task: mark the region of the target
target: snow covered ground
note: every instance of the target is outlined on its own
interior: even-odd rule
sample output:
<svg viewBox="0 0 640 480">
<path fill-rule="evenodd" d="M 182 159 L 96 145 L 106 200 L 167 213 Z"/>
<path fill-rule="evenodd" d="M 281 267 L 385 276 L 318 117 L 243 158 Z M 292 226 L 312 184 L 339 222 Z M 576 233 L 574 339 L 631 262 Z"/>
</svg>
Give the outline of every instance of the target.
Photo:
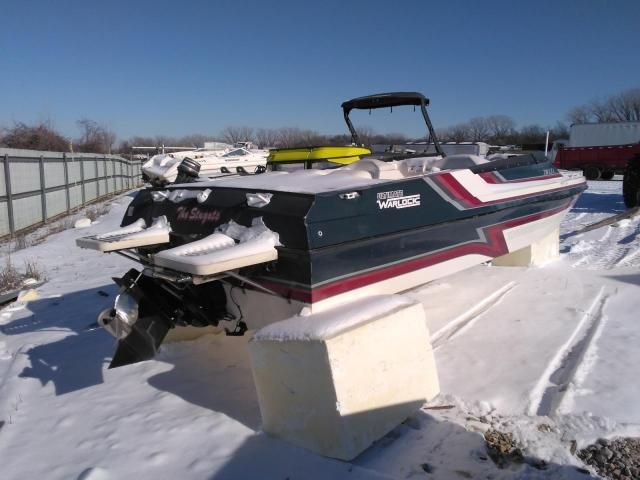
<svg viewBox="0 0 640 480">
<path fill-rule="evenodd" d="M 86 331 L 98 311 L 112 303 L 116 290 L 110 279 L 132 266 L 125 258 L 75 248 L 75 238 L 116 228 L 130 199 L 127 195 L 114 200 L 110 212 L 88 228 L 67 230 L 49 237 L 44 243 L 11 254 L 12 263 L 20 267 L 25 259 L 36 260 L 46 271 L 49 281 L 37 289 L 38 299 L 11 304 L 0 310 L 0 422 L 0 455 L 2 478 L 90 479 L 157 478 L 206 479 L 262 478 L 266 479 L 495 478 L 588 478 L 574 467 L 583 464 L 569 452 L 574 440 L 579 448 L 602 436 L 640 435 L 640 394 L 636 373 L 640 360 L 639 342 L 640 218 L 631 219 L 581 235 L 568 235 L 578 228 L 624 210 L 620 181 L 592 182 L 562 225 L 561 259 L 539 269 L 481 266 L 416 289 L 408 294 L 424 302 L 439 369 L 443 394 L 350 463 L 327 459 L 261 434 L 260 417 L 246 349 L 247 338 L 208 335 L 196 341 L 165 345 L 156 360 L 112 370 L 105 370 L 114 343 L 105 331 Z M 487 458 L 481 433 L 491 426 L 513 434 L 528 458 L 526 464 L 499 469 Z M 540 459 L 547 462 L 547 469 L 538 469 Z"/>
</svg>

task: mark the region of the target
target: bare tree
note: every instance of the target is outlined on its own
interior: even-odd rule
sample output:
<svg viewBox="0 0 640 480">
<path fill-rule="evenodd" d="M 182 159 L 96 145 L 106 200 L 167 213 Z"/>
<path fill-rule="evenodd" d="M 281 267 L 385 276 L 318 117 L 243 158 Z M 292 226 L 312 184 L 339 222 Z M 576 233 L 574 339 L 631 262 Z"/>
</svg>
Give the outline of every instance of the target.
<svg viewBox="0 0 640 480">
<path fill-rule="evenodd" d="M 595 100 L 586 105 L 579 106 L 574 108 L 568 113 L 567 117 L 571 123 L 587 123 L 592 121 L 601 122 L 617 122 L 640 121 L 640 88 L 633 88 L 617 94 L 611 95 L 603 101 Z"/>
<path fill-rule="evenodd" d="M 111 153 L 114 144 L 116 140 L 116 136 L 114 132 L 92 120 L 84 118 L 76 122 L 81 132 L 81 136 L 75 143 L 77 151 L 95 153 Z"/>
<path fill-rule="evenodd" d="M 327 144 L 330 145 L 350 145 L 352 140 L 351 141 L 351 136 L 347 134 L 339 134 L 335 135 L 331 135 L 326 138 Z"/>
<path fill-rule="evenodd" d="M 469 129 L 470 136 L 470 140 L 476 142 L 482 142 L 487 140 L 490 133 L 489 125 L 485 117 L 474 117 L 467 122 Z"/>
<path fill-rule="evenodd" d="M 637 88 L 628 90 L 616 95 L 610 96 L 606 103 L 609 110 L 615 120 L 620 122 L 635 121 L 640 121 L 640 88 Z"/>
<path fill-rule="evenodd" d="M 299 129 L 294 128 L 290 127 L 284 127 L 276 130 L 277 139 L 276 146 L 280 148 L 290 148 L 296 146 L 299 141 Z"/>
<path fill-rule="evenodd" d="M 539 125 L 526 125 L 528 126 L 523 126 L 520 130 L 517 138 L 519 143 L 526 143 L 530 144 L 537 143 L 544 143 L 546 136 L 546 131 Z"/>
<path fill-rule="evenodd" d="M 253 128 L 245 126 L 227 126 L 221 131 L 220 135 L 222 139 L 226 142 L 231 144 L 242 141 L 253 141 L 254 138 L 253 133 L 254 133 Z"/>
<path fill-rule="evenodd" d="M 578 124 L 587 123 L 591 121 L 592 117 L 591 111 L 588 106 L 581 106 L 575 107 L 568 112 L 567 116 L 567 120 L 572 124 Z"/>
<path fill-rule="evenodd" d="M 513 133 L 515 129 L 515 122 L 511 117 L 504 115 L 492 115 L 485 118 L 489 132 L 489 138 L 492 143 L 500 144 L 504 144 L 508 143 L 508 139 Z"/>
<path fill-rule="evenodd" d="M 550 141 L 554 141 L 558 139 L 569 139 L 569 129 L 567 125 L 562 122 L 558 121 L 554 127 L 550 129 Z"/>
<path fill-rule="evenodd" d="M 313 130 L 304 130 L 293 127 L 285 127 L 277 130 L 277 146 L 281 148 L 288 148 L 320 145 L 326 142 L 326 138 Z"/>
<path fill-rule="evenodd" d="M 277 143 L 278 139 L 278 132 L 274 129 L 261 128 L 256 131 L 255 138 L 259 148 L 266 148 L 275 147 Z"/>
<path fill-rule="evenodd" d="M 0 144 L 10 148 L 41 150 L 62 151 L 69 151 L 69 140 L 65 138 L 54 129 L 51 121 L 46 121 L 31 126 L 21 122 L 16 123 L 13 127 L 6 129 Z"/>
<path fill-rule="evenodd" d="M 363 145 L 367 146 L 371 146 L 374 142 L 374 138 L 376 134 L 372 127 L 367 126 L 364 126 L 356 128 L 359 140 Z"/>
<path fill-rule="evenodd" d="M 609 99 L 603 102 L 597 101 L 592 101 L 588 108 L 589 108 L 592 117 L 599 123 L 612 122 L 616 121 L 614 113 L 612 112 Z"/>
<path fill-rule="evenodd" d="M 449 128 L 449 141 L 456 142 L 460 142 L 469 141 L 471 137 L 470 129 L 468 123 L 459 123 Z"/>
<path fill-rule="evenodd" d="M 188 146 L 192 147 L 197 148 L 203 147 L 204 143 L 208 141 L 211 141 L 212 137 L 207 135 L 201 134 L 189 134 L 191 135 L 186 135 L 176 140 L 178 146 Z"/>
<path fill-rule="evenodd" d="M 435 130 L 436 136 L 439 141 L 443 143 L 447 142 L 452 141 L 450 138 L 451 135 L 450 128 L 446 127 L 442 128 L 438 128 Z"/>
</svg>

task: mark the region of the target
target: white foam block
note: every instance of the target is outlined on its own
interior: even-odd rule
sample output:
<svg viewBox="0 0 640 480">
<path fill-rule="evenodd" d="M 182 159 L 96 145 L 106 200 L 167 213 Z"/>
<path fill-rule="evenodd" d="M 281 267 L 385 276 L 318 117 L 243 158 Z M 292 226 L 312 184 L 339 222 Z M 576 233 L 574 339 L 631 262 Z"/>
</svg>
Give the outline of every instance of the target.
<svg viewBox="0 0 640 480">
<path fill-rule="evenodd" d="M 323 455 L 346 460 L 353 458 L 400 423 L 439 392 L 438 378 L 422 305 L 400 296 L 382 296 L 363 300 L 319 314 L 292 318 L 266 327 L 255 334 L 249 345 L 254 376 L 265 432 Z"/>
<path fill-rule="evenodd" d="M 498 266 L 541 266 L 559 257 L 559 228 L 555 228 L 552 232 L 539 240 L 525 247 L 505 255 L 492 260 L 492 264 Z"/>
</svg>

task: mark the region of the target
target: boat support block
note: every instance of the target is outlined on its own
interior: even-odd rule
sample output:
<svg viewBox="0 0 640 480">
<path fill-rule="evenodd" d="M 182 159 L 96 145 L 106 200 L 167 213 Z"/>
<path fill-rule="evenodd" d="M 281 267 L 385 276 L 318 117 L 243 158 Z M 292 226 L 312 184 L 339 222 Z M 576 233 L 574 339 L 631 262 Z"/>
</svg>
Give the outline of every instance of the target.
<svg viewBox="0 0 640 480">
<path fill-rule="evenodd" d="M 367 298 L 323 313 L 294 317 L 268 326 L 256 332 L 249 345 L 253 373 L 265 432 L 325 456 L 346 460 L 352 459 L 411 415 L 439 392 L 437 373 L 422 305 L 398 295 Z"/>
<path fill-rule="evenodd" d="M 541 266 L 549 262 L 559 258 L 559 228 L 555 228 L 553 231 L 534 243 L 492 260 L 492 265 L 497 266 L 518 266 L 522 267 Z"/>
</svg>

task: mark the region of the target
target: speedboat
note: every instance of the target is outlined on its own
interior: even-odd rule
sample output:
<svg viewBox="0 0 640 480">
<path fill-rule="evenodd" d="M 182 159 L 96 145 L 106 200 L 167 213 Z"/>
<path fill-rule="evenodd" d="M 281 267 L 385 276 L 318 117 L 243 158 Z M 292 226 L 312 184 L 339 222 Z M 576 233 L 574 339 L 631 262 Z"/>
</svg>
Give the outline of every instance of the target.
<svg viewBox="0 0 640 480">
<path fill-rule="evenodd" d="M 188 159 L 189 161 L 184 164 L 196 169 L 200 178 L 205 179 L 235 173 L 253 172 L 257 169 L 260 170 L 265 168 L 268 151 L 253 148 L 250 142 L 238 142 L 224 150 L 212 149 L 199 149 L 195 150 L 155 155 L 142 165 L 143 178 L 154 186 L 162 186 L 176 181 L 179 176 L 179 166 Z"/>
<path fill-rule="evenodd" d="M 399 92 L 360 97 L 341 104 L 355 149 L 361 142 L 349 116 L 352 111 L 407 106 L 419 107 L 436 152 L 398 154 L 393 152 L 365 155 L 339 168 L 283 170 L 144 189 L 130 203 L 119 230 L 76 240 L 80 247 L 118 253 L 142 265 L 116 280 L 121 289 L 114 306 L 100 314 L 98 321 L 119 340 L 110 368 L 152 358 L 169 330 L 181 325 L 205 326 L 228 322 L 232 335 L 299 313 L 320 311 L 374 295 L 400 292 L 523 248 L 551 234 L 587 185 L 581 174 L 557 171 L 545 156 L 525 155 L 492 161 L 473 155 L 444 155 L 426 110 L 429 100 L 417 92 Z"/>
</svg>

